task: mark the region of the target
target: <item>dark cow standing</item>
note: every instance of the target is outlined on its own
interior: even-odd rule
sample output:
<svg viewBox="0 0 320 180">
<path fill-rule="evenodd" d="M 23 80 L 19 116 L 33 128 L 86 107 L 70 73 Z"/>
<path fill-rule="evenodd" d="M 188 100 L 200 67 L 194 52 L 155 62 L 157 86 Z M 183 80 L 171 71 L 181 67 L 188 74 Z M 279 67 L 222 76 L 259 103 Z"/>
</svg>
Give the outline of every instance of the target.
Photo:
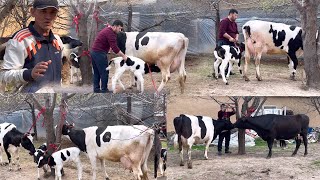
<svg viewBox="0 0 320 180">
<path fill-rule="evenodd" d="M 255 117 L 247 117 L 241 118 L 233 125 L 237 128 L 242 129 L 251 129 L 255 130 L 260 137 L 268 143 L 269 151 L 267 158 L 271 158 L 272 154 L 272 148 L 274 139 L 281 140 L 295 139 L 296 143 L 296 147 L 292 155 L 295 156 L 300 146 L 301 142 L 301 136 L 302 136 L 305 148 L 305 156 L 308 154 L 307 149 L 308 140 L 307 139 L 307 133 L 309 126 L 309 117 L 301 114 L 285 116 L 281 115 L 267 114 L 269 115 L 263 115 Z"/>
<path fill-rule="evenodd" d="M 198 116 L 186 115 L 182 114 L 178 117 L 174 118 L 174 123 L 175 131 L 178 137 L 175 139 L 175 143 L 178 143 L 179 147 L 180 155 L 181 163 L 180 161 L 180 166 L 184 166 L 183 157 L 183 149 L 186 148 L 188 155 L 188 168 L 190 169 L 192 168 L 191 155 L 191 151 L 193 144 L 198 144 L 205 143 L 206 145 L 204 155 L 205 159 L 208 159 L 207 153 L 209 148 L 210 143 L 224 130 L 230 130 L 234 127 L 230 121 L 218 121 L 206 116 Z"/>
<path fill-rule="evenodd" d="M 298 64 L 297 54 L 302 56 L 303 50 L 302 29 L 299 27 L 287 25 L 282 23 L 277 23 L 257 20 L 253 20 L 245 23 L 242 28 L 245 42 L 245 55 L 244 76 L 245 80 L 249 82 L 249 78 L 247 76 L 247 67 L 250 60 L 250 56 L 253 55 L 255 58 L 256 72 L 256 76 L 259 81 L 262 80 L 259 67 L 262 54 L 284 54 L 288 56 L 290 60 L 289 68 L 291 72 L 291 77 L 294 79 L 296 73 L 296 69 Z"/>
</svg>

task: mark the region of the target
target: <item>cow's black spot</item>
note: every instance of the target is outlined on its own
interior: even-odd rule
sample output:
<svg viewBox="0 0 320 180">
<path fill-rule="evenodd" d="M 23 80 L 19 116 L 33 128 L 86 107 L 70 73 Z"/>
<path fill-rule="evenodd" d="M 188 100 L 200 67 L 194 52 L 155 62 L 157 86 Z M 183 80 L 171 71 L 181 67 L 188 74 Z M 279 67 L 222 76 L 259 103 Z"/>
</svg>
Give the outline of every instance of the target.
<svg viewBox="0 0 320 180">
<path fill-rule="evenodd" d="M 109 142 L 111 139 L 111 133 L 110 132 L 106 132 L 103 136 L 103 141 L 105 142 Z"/>
<path fill-rule="evenodd" d="M 84 131 L 85 130 L 75 130 L 71 129 L 70 133 L 68 134 L 72 142 L 76 144 L 79 148 L 81 151 L 86 152 L 87 152 L 86 150 L 86 146 L 85 139 L 86 135 Z"/>
<path fill-rule="evenodd" d="M 67 149 L 66 154 L 67 152 L 67 156 L 70 156 L 70 153 Z"/>
<path fill-rule="evenodd" d="M 290 30 L 294 31 L 296 27 L 297 26 L 290 26 L 290 28 L 289 26 Z"/>
<path fill-rule="evenodd" d="M 230 46 L 230 52 L 232 56 L 230 56 L 232 57 L 230 58 L 241 59 L 241 55 L 240 50 L 238 54 L 235 48 L 236 47 Z"/>
<path fill-rule="evenodd" d="M 127 36 L 126 38 L 126 33 L 122 32 L 118 32 L 120 33 L 117 33 L 117 44 L 120 50 L 125 54 L 126 49 L 126 45 L 125 47 Z"/>
<path fill-rule="evenodd" d="M 142 39 L 141 44 L 142 46 L 146 46 L 147 45 L 149 41 L 149 37 L 147 36 L 146 36 Z"/>
<path fill-rule="evenodd" d="M 120 63 L 121 68 L 124 64 L 124 60 L 123 59 Z"/>
<path fill-rule="evenodd" d="M 66 158 L 63 153 L 62 151 L 61 154 L 61 158 L 64 162 L 66 159 Z"/>
<path fill-rule="evenodd" d="M 140 69 L 140 65 L 137 65 L 136 68 L 137 70 Z"/>
<path fill-rule="evenodd" d="M 128 57 L 126 61 L 126 65 L 129 66 L 133 66 L 135 63 L 135 61 L 133 61 Z"/>
<path fill-rule="evenodd" d="M 273 41 L 275 45 L 276 46 L 278 47 L 282 45 L 283 41 L 284 41 L 286 36 L 286 32 L 284 30 L 280 31 L 276 30 L 273 30 L 273 26 L 271 24 L 270 27 L 269 33 L 272 33 L 273 35 Z"/>
<path fill-rule="evenodd" d="M 281 46 L 280 49 L 283 49 L 284 47 L 285 46 Z"/>
<path fill-rule="evenodd" d="M 104 132 L 105 128 L 98 127 L 96 131 L 96 142 L 99 148 L 100 146 L 101 148 L 101 144 L 100 137 L 103 132 Z"/>
<path fill-rule="evenodd" d="M 135 75 L 134 79 L 135 77 L 135 81 L 137 81 L 137 77 Z"/>
<path fill-rule="evenodd" d="M 295 51 L 299 50 L 299 48 L 303 49 L 302 31 L 301 29 L 297 35 L 296 35 L 294 39 L 292 38 L 289 40 L 288 45 L 289 50 L 287 51 L 292 52 L 297 52 Z"/>
<path fill-rule="evenodd" d="M 207 129 L 203 120 L 202 121 L 203 116 L 197 116 L 199 125 L 201 130 L 201 139 L 202 139 L 206 136 L 207 130 Z"/>
<path fill-rule="evenodd" d="M 1 147 L 1 142 L 0 145 Z"/>
<path fill-rule="evenodd" d="M 10 124 L 6 126 L 5 129 L 6 129 L 13 124 Z"/>
<path fill-rule="evenodd" d="M 136 37 L 135 46 L 136 50 L 139 50 L 139 40 L 148 32 L 139 32 Z"/>
<path fill-rule="evenodd" d="M 175 118 L 174 120 L 174 124 L 175 130 L 178 135 L 182 135 L 183 137 L 187 139 L 191 137 L 192 133 L 191 120 L 190 118 L 182 114 L 180 116 Z"/>
<path fill-rule="evenodd" d="M 226 53 L 225 49 L 220 46 L 218 46 L 214 49 L 216 50 L 219 57 L 223 59 L 225 59 L 225 53 Z"/>
</svg>

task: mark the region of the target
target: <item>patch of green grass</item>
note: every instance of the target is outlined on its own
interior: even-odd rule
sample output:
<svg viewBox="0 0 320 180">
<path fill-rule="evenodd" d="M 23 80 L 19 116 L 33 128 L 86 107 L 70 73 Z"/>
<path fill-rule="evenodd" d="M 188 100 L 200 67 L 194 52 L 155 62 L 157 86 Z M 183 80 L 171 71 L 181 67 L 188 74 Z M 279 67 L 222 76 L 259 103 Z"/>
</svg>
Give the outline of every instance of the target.
<svg viewBox="0 0 320 180">
<path fill-rule="evenodd" d="M 261 138 L 259 137 L 255 139 L 255 146 L 262 147 L 262 146 L 266 146 L 267 145 L 266 141 L 265 141 Z"/>
<path fill-rule="evenodd" d="M 193 147 L 192 145 L 192 150 L 196 150 L 203 151 L 205 150 L 205 146 L 203 145 L 194 145 Z"/>
<path fill-rule="evenodd" d="M 315 160 L 317 161 L 314 161 L 313 160 L 312 165 L 318 166 L 316 167 L 320 167 L 320 160 Z"/>
</svg>

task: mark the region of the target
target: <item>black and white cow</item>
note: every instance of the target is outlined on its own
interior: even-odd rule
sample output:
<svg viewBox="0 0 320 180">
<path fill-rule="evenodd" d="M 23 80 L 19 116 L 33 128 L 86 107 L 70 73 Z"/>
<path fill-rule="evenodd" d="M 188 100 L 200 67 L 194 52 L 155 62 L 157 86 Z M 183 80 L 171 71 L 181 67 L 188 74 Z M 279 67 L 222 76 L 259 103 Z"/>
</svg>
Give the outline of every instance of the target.
<svg viewBox="0 0 320 180">
<path fill-rule="evenodd" d="M 157 144 L 160 142 L 154 142 L 159 138 L 154 138 L 158 135 L 153 130 L 143 125 L 121 126 L 109 126 L 105 128 L 95 126 L 86 128 L 79 130 L 74 129 L 72 125 L 68 125 L 64 124 L 62 128 L 62 134 L 69 136 L 70 140 L 80 148 L 80 150 L 87 153 L 91 163 L 92 167 L 93 179 L 96 179 L 96 161 L 99 160 L 103 166 L 106 179 L 109 179 L 105 166 L 104 160 L 107 160 L 115 162 L 121 162 L 126 169 L 133 171 L 135 178 L 139 180 L 142 179 L 148 179 L 148 174 L 147 162 L 153 143 Z"/>
<path fill-rule="evenodd" d="M 146 62 L 139 58 L 131 56 L 128 56 L 127 61 L 126 59 L 125 63 L 122 57 L 118 57 L 111 59 L 111 60 L 108 67 L 107 66 L 107 70 L 111 70 L 111 65 L 112 61 L 115 65 L 115 72 L 113 77 L 112 78 L 112 89 L 114 94 L 116 91 L 116 85 L 118 81 L 123 90 L 125 90 L 125 86 L 122 83 L 120 78 L 125 71 L 128 71 L 134 75 L 134 79 L 138 89 L 142 94 L 144 91 L 144 80 L 143 75 L 152 72 L 160 72 L 161 70 L 156 65 L 152 64 L 153 65 L 148 65 Z M 131 85 L 132 86 L 133 86 L 132 82 L 132 78 L 130 79 Z"/>
<path fill-rule="evenodd" d="M 262 54 L 283 54 L 287 55 L 290 59 L 289 68 L 291 72 L 291 76 L 294 80 L 298 63 L 297 54 L 302 56 L 303 50 L 302 29 L 299 27 L 288 25 L 281 23 L 277 23 L 265 21 L 256 20 L 252 20 L 247 22 L 242 26 L 245 43 L 245 55 L 244 76 L 245 80 L 249 82 L 249 78 L 247 76 L 247 70 L 248 64 L 250 60 L 250 56 L 253 55 L 255 59 L 256 71 L 256 76 L 259 81 L 263 80 L 262 79 L 260 73 L 260 61 Z"/>
<path fill-rule="evenodd" d="M 160 85 L 157 90 L 159 92 L 162 90 L 170 78 L 170 74 L 178 69 L 179 75 L 179 80 L 181 92 L 182 94 L 184 91 L 186 78 L 185 63 L 185 59 L 189 42 L 189 39 L 181 33 L 167 32 L 127 32 L 125 33 L 118 33 L 118 45 L 121 50 L 125 50 L 126 55 L 132 56 L 140 58 L 146 62 L 150 64 L 156 64 L 161 70 L 162 76 L 162 80 Z"/>
<path fill-rule="evenodd" d="M 215 78 L 216 76 L 217 80 L 219 75 L 218 72 L 219 72 L 218 68 L 219 66 L 220 71 L 220 73 L 225 84 L 227 85 L 229 84 L 227 80 L 225 79 L 228 79 L 230 75 L 230 73 L 232 69 L 233 64 L 235 63 L 238 65 L 238 69 L 240 72 L 241 75 L 242 73 L 241 66 L 241 62 L 242 52 L 244 51 L 245 47 L 244 43 L 239 43 L 239 45 L 237 46 L 233 46 L 227 45 L 217 46 L 214 51 L 214 55 L 216 59 L 214 63 Z M 228 66 L 229 64 L 228 72 L 226 76 L 225 74 L 225 70 Z"/>
<path fill-rule="evenodd" d="M 0 131 L 1 129 L 0 136 L 1 140 L 0 141 L 0 149 L 1 162 L 2 160 L 2 148 L 3 148 L 7 156 L 9 163 L 9 170 L 12 170 L 13 163 L 11 153 L 14 154 L 16 160 L 15 164 L 17 165 L 17 169 L 19 170 L 21 169 L 20 164 L 19 151 L 19 147 L 21 146 L 27 150 L 28 150 L 30 155 L 33 155 L 35 152 L 35 148 L 32 142 L 33 140 L 34 133 L 30 134 L 31 133 L 21 133 L 21 132 L 17 130 L 15 125 L 10 123 L 3 123 L 1 124 L 0 125 Z"/>
<path fill-rule="evenodd" d="M 79 77 L 79 70 L 80 66 L 79 65 L 79 61 L 80 57 L 77 55 L 79 50 L 79 47 L 82 46 L 83 43 L 79 40 L 75 39 L 70 36 L 62 36 L 60 37 L 64 45 L 63 51 L 62 64 L 62 84 L 66 85 L 73 84 L 74 82 L 74 77 L 76 74 L 77 80 L 81 79 Z"/>
<path fill-rule="evenodd" d="M 163 176 L 165 173 L 166 169 L 167 165 L 166 167 L 167 159 L 167 149 L 163 148 L 161 149 L 160 158 L 161 156 L 159 166 L 160 174 Z"/>
<path fill-rule="evenodd" d="M 300 146 L 301 142 L 301 136 L 302 136 L 305 148 L 304 156 L 308 155 L 307 148 L 308 141 L 307 138 L 307 134 L 309 126 L 309 117 L 305 115 L 300 114 L 296 115 L 290 115 L 286 116 L 280 115 L 269 114 L 267 115 L 263 115 L 255 117 L 244 117 L 237 120 L 234 126 L 240 129 L 252 129 L 257 132 L 260 137 L 268 143 L 269 151 L 267 158 L 271 158 L 272 154 L 272 148 L 274 139 L 281 140 L 286 140 L 295 138 L 296 143 L 296 147 L 292 155 L 295 156 Z"/>
<path fill-rule="evenodd" d="M 51 155 L 45 152 L 38 151 L 36 157 L 35 155 L 38 169 L 38 179 L 40 179 L 39 169 L 42 168 L 47 165 L 50 167 L 54 167 L 55 169 L 55 179 L 57 180 L 61 180 L 62 173 L 63 167 L 64 164 L 70 161 L 72 161 L 76 164 L 78 172 L 78 179 L 81 180 L 82 178 L 82 167 L 80 159 L 80 149 L 76 147 L 72 147 L 64 149 L 55 152 Z"/>
<path fill-rule="evenodd" d="M 187 149 L 188 159 L 188 168 L 192 169 L 191 154 L 191 149 L 194 144 L 200 144 L 205 143 L 206 145 L 204 156 L 205 159 L 209 159 L 207 154 L 209 147 L 210 143 L 224 130 L 229 130 L 233 129 L 233 124 L 229 121 L 216 121 L 210 117 L 204 116 L 198 116 L 186 115 L 182 114 L 178 117 L 174 118 L 174 125 L 177 136 L 174 143 L 179 145 L 180 157 L 181 159 L 180 166 L 184 166 L 183 155 L 183 149 Z"/>
</svg>

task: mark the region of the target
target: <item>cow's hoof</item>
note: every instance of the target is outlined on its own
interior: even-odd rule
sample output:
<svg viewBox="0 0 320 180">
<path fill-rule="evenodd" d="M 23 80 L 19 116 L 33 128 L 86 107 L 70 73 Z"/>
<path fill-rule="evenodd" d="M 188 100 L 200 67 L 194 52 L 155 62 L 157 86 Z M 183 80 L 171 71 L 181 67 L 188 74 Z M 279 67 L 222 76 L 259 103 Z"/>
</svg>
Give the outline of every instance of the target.
<svg viewBox="0 0 320 180">
<path fill-rule="evenodd" d="M 270 159 L 271 157 L 272 156 L 267 156 L 266 159 Z"/>
<path fill-rule="evenodd" d="M 180 166 L 184 166 L 184 163 L 182 162 L 180 162 Z"/>
<path fill-rule="evenodd" d="M 293 157 L 297 154 L 292 154 L 291 157 Z"/>
<path fill-rule="evenodd" d="M 106 180 L 110 180 L 107 176 L 106 179 Z"/>
<path fill-rule="evenodd" d="M 245 81 L 250 81 L 250 79 L 246 76 L 244 76 Z"/>
<path fill-rule="evenodd" d="M 228 81 L 227 83 L 226 81 L 226 85 L 229 85 Z"/>
<path fill-rule="evenodd" d="M 192 163 L 188 163 L 188 169 L 192 169 Z"/>
<path fill-rule="evenodd" d="M 296 81 L 296 80 L 295 76 L 292 76 L 291 74 L 290 78 L 291 80 Z"/>
<path fill-rule="evenodd" d="M 261 77 L 257 77 L 257 79 L 258 81 L 262 81 L 262 78 Z"/>
<path fill-rule="evenodd" d="M 304 157 L 305 157 L 309 154 L 306 153 L 305 155 L 304 153 Z"/>
</svg>

